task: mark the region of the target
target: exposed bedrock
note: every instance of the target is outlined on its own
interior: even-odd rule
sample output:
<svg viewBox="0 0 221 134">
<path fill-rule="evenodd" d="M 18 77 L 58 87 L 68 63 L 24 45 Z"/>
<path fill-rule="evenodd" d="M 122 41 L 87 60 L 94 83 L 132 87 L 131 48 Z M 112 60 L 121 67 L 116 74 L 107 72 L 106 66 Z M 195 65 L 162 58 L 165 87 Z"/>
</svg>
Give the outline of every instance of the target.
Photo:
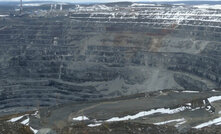
<svg viewBox="0 0 221 134">
<path fill-rule="evenodd" d="M 92 17 L 90 21 L 82 19 L 75 19 L 66 17 L 40 18 L 22 17 L 20 18 L 12 17 L 1 19 L 0 27 L 0 114 L 15 111 L 21 111 L 35 108 L 39 106 L 48 106 L 76 101 L 81 101 L 112 97 L 140 92 L 167 89 L 172 89 L 210 90 L 221 87 L 221 32 L 220 23 L 211 22 L 207 22 L 202 26 L 193 24 L 198 24 L 198 20 L 189 26 L 190 20 L 187 25 L 178 24 L 166 25 L 142 23 L 108 23 L 105 21 L 95 22 Z"/>
</svg>

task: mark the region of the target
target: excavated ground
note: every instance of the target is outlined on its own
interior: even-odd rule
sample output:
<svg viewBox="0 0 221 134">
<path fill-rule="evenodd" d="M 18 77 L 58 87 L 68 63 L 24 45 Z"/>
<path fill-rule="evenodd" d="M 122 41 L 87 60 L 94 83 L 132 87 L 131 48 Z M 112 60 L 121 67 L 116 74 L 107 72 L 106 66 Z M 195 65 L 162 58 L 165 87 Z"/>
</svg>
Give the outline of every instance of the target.
<svg viewBox="0 0 221 134">
<path fill-rule="evenodd" d="M 26 125 L 37 131 L 43 128 L 49 128 L 61 134 L 74 134 L 87 132 L 88 133 L 114 133 L 118 132 L 125 133 L 139 133 L 143 134 L 148 132 L 152 134 L 157 133 L 204 133 L 208 132 L 219 133 L 221 122 L 220 116 L 221 110 L 221 91 L 199 92 L 190 92 L 171 90 L 162 90 L 164 91 L 159 91 L 122 97 L 100 101 L 85 102 L 63 105 L 40 109 L 32 112 L 9 116 L 3 116 L 0 120 L 19 123 Z M 207 122 L 208 124 L 202 127 L 196 127 Z M 211 124 L 208 123 L 216 120 L 219 120 Z M 213 97 L 219 98 L 214 101 Z M 88 127 L 91 125 L 96 125 L 93 127 Z M 17 116 L 20 119 L 15 120 Z M 79 121 L 74 119 L 78 117 Z M 129 120 L 126 118 L 130 116 Z"/>
<path fill-rule="evenodd" d="M 221 112 L 220 90 L 221 86 L 221 9 L 201 9 L 189 6 L 147 5 L 143 7 L 132 3 L 122 4 L 78 5 L 69 6 L 70 10 L 59 11 L 51 10 L 44 6 L 44 10 L 28 8 L 23 16 L 16 15 L 0 16 L 0 120 L 13 123 L 3 123 L 1 131 L 10 128 L 15 126 L 14 132 L 17 132 L 16 122 L 24 125 L 18 125 L 18 129 L 28 125 L 34 133 L 43 128 L 49 128 L 60 133 L 114 133 L 122 130 L 122 133 L 132 132 L 137 133 L 219 133 L 221 121 L 219 121 Z M 202 123 L 209 123 L 199 131 L 193 128 L 201 128 Z M 95 127 L 87 127 L 90 125 L 102 125 Z M 75 120 L 76 119 L 89 119 L 83 121 Z M 213 124 L 213 127 L 205 128 Z"/>
<path fill-rule="evenodd" d="M 156 91 L 166 89 L 195 89 L 199 91 L 211 90 L 215 88 L 219 88 L 221 83 L 221 39 L 220 10 L 203 10 L 191 7 L 174 6 L 174 7 L 162 5 L 142 7 L 132 5 L 127 5 L 101 5 L 73 6 L 73 10 L 67 11 L 52 11 L 44 12 L 35 8 L 32 10 L 38 10 L 38 15 L 29 8 L 26 15 L 22 16 L 9 16 L 0 18 L 0 104 L 0 115 L 4 115 L 16 112 L 23 112 L 36 109 L 38 107 L 46 107 L 80 101 L 88 101 L 152 91 Z M 161 15 L 164 11 L 166 15 Z"/>
</svg>

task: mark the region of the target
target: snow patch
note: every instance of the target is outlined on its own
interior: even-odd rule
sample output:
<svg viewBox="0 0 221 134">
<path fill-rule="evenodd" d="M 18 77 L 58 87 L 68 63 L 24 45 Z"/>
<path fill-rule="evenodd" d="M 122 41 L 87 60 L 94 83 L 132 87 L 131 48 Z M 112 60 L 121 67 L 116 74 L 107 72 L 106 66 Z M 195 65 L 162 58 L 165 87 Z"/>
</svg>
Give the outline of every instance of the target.
<svg viewBox="0 0 221 134">
<path fill-rule="evenodd" d="M 221 125 L 221 122 L 218 123 L 214 125 Z"/>
<path fill-rule="evenodd" d="M 120 121 L 131 120 L 146 116 L 158 113 L 165 114 L 172 114 L 180 112 L 185 110 L 187 108 L 185 107 L 178 107 L 180 108 L 172 109 L 168 108 L 168 109 L 163 108 L 157 109 L 153 109 L 149 111 L 143 111 L 138 113 L 134 115 L 129 115 L 122 117 L 114 117 L 107 120 L 105 121 L 108 122 L 113 122 Z"/>
<path fill-rule="evenodd" d="M 109 7 L 105 6 L 107 5 L 95 5 L 87 7 L 83 6 L 77 5 L 76 10 L 77 11 L 91 12 L 98 11 L 109 11 L 113 8 Z"/>
<path fill-rule="evenodd" d="M 23 4 L 23 6 L 30 6 L 35 7 L 43 5 L 44 4 L 36 3 L 26 3 L 28 4 Z"/>
<path fill-rule="evenodd" d="M 16 117 L 9 120 L 7 121 L 10 122 L 15 122 L 23 118 L 25 115 L 17 117 Z"/>
<path fill-rule="evenodd" d="M 85 116 L 79 116 L 77 117 L 72 119 L 75 121 L 76 121 L 89 120 L 89 118 Z"/>
<path fill-rule="evenodd" d="M 186 120 L 183 118 L 179 119 L 170 120 L 162 122 L 154 123 L 154 125 L 162 125 L 174 122 L 182 122 Z"/>
<path fill-rule="evenodd" d="M 204 9 L 221 9 L 221 5 L 212 5 L 205 4 L 201 5 L 196 5 L 192 7 L 194 7 Z"/>
<path fill-rule="evenodd" d="M 211 103 L 216 101 L 220 101 L 221 100 L 221 96 L 213 96 L 209 98 L 208 97 L 208 101 Z"/>
<path fill-rule="evenodd" d="M 152 115 L 157 113 L 164 114 L 173 114 L 181 112 L 188 109 L 192 111 L 194 111 L 199 109 L 202 107 L 197 107 L 193 109 L 191 107 L 191 103 L 186 103 L 186 106 L 182 106 L 174 109 L 166 108 L 150 109 L 152 110 L 146 111 L 142 111 L 134 115 L 129 115 L 121 117 L 113 117 L 104 121 L 99 121 L 99 122 L 95 120 L 95 122 L 96 123 L 87 125 L 90 127 L 94 127 L 99 126 L 104 122 L 115 122 L 128 120 L 132 120 L 146 116 Z M 173 122 L 180 122 L 176 124 L 175 127 L 178 127 L 183 124 L 186 123 L 186 120 L 183 118 L 179 119 L 176 119 L 162 122 L 156 123 L 153 124 L 157 125 L 161 125 Z M 211 121 L 201 124 L 193 128 L 201 128 L 205 126 L 207 126 L 213 124 L 217 124 L 221 123 L 221 117 L 216 119 L 215 119 Z M 209 98 L 208 97 L 209 102 L 213 102 L 216 101 L 221 100 L 221 96 L 214 96 Z M 90 119 L 85 116 L 80 116 L 72 119 L 75 120 L 80 121 L 83 120 L 88 120 Z M 182 92 L 193 93 L 199 93 L 199 91 L 184 91 Z M 210 110 L 211 106 L 209 106 L 205 108 Z M 204 99 L 204 104 L 206 103 Z M 221 111 L 218 113 L 221 114 Z"/>
<path fill-rule="evenodd" d="M 35 129 L 31 127 L 29 128 L 35 133 L 33 134 L 37 134 L 38 130 Z"/>
<path fill-rule="evenodd" d="M 186 103 L 187 106 L 191 106 L 191 103 Z"/>
<path fill-rule="evenodd" d="M 175 125 L 175 127 L 179 127 L 181 125 L 186 123 L 186 120 L 185 120 L 181 122 L 180 122 Z"/>
<path fill-rule="evenodd" d="M 0 15 L 0 17 L 8 17 L 10 15 Z"/>
<path fill-rule="evenodd" d="M 193 111 L 201 109 L 201 107 L 197 107 L 193 109 L 190 110 Z"/>
<path fill-rule="evenodd" d="M 203 102 L 204 106 L 206 103 L 206 101 L 204 99 Z"/>
<path fill-rule="evenodd" d="M 183 3 L 176 3 L 178 4 L 174 4 L 172 5 L 179 6 L 183 6 L 187 4 Z"/>
<path fill-rule="evenodd" d="M 24 115 L 10 119 L 10 120 L 7 121 L 10 122 L 16 122 L 25 117 L 27 117 L 27 119 L 26 119 L 21 122 L 20 123 L 24 125 L 29 126 L 32 131 L 35 133 L 33 134 L 37 134 L 38 130 L 35 129 L 30 126 L 29 125 L 30 120 L 29 115 L 30 117 L 30 114 L 26 114 Z M 38 112 L 37 110 L 34 114 L 31 115 L 35 116 L 39 113 Z"/>
<path fill-rule="evenodd" d="M 94 127 L 99 126 L 103 123 L 97 123 L 95 124 L 91 124 L 87 125 L 90 127 Z"/>
<path fill-rule="evenodd" d="M 130 6 L 135 7 L 136 7 L 143 6 L 141 7 L 146 6 L 155 6 L 155 4 L 150 4 L 138 3 L 134 3 Z"/>
<path fill-rule="evenodd" d="M 203 123 L 198 125 L 192 128 L 200 129 L 201 128 L 215 124 L 216 125 L 221 123 L 221 117 L 214 119 L 208 122 Z"/>
<path fill-rule="evenodd" d="M 93 127 L 101 125 L 104 122 L 115 122 L 128 120 L 132 120 L 142 117 L 155 114 L 157 113 L 166 114 L 173 114 L 183 111 L 187 109 L 187 107 L 181 106 L 183 107 L 174 108 L 176 109 L 164 108 L 154 109 L 147 111 L 143 111 L 138 113 L 134 115 L 129 115 L 122 117 L 114 117 L 104 121 L 95 121 L 95 124 L 90 124 L 87 126 Z M 77 119 L 82 119 L 82 116 L 78 116 L 80 117 L 77 117 Z M 182 119 L 178 120 L 179 121 L 184 121 L 184 119 L 180 120 Z"/>
<path fill-rule="evenodd" d="M 35 118 L 40 118 L 39 113 L 38 115 L 39 111 L 37 111 L 33 114 L 31 115 L 37 117 Z"/>
<path fill-rule="evenodd" d="M 29 125 L 29 120 L 30 122 L 29 116 L 28 118 L 21 122 L 21 124 L 25 125 Z"/>
<path fill-rule="evenodd" d="M 199 91 L 191 91 L 185 90 L 187 91 L 181 91 L 184 93 L 199 93 Z"/>
</svg>

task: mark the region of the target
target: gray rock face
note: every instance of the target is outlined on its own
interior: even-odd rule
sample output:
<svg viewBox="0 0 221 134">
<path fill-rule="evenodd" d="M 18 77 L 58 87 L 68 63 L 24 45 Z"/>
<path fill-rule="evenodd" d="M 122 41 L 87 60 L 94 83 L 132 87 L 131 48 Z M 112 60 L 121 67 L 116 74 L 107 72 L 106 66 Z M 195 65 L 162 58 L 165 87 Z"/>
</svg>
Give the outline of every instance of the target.
<svg viewBox="0 0 221 134">
<path fill-rule="evenodd" d="M 140 92 L 167 89 L 171 88 L 180 89 L 186 88 L 194 90 L 207 90 L 221 87 L 221 38 L 220 10 L 203 10 L 187 7 L 177 7 L 175 8 L 162 6 L 158 7 L 153 6 L 144 8 L 139 7 L 119 7 L 115 10 L 116 7 L 99 8 L 93 5 L 90 7 L 77 8 L 67 16 L 59 17 L 10 17 L 0 18 L 0 83 L 0 115 L 16 111 L 23 111 L 35 109 L 37 107 L 49 106 L 77 101 L 85 101 L 131 94 Z M 193 14 L 197 14 L 200 10 L 202 15 L 185 15 L 189 10 Z M 155 12 L 166 12 L 166 15 L 159 15 Z M 181 13 L 184 14 L 182 18 L 177 18 Z M 178 14 L 170 15 L 173 11 Z M 128 12 L 130 9 L 134 9 L 134 11 Z"/>
<path fill-rule="evenodd" d="M 55 134 L 57 133 L 49 128 L 43 128 L 45 129 L 41 129 L 36 133 L 39 134 Z"/>
</svg>

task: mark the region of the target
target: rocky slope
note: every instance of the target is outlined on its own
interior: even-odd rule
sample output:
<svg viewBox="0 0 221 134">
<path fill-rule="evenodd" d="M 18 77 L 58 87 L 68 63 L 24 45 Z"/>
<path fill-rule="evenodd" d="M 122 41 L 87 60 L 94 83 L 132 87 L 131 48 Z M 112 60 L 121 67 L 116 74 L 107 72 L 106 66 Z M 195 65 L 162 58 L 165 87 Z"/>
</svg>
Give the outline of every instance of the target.
<svg viewBox="0 0 221 134">
<path fill-rule="evenodd" d="M 84 133 L 91 134 L 119 134 L 135 134 L 133 133 L 140 134 L 163 134 L 167 133 L 174 134 L 190 134 L 188 133 L 195 134 L 209 134 L 207 133 L 219 134 L 220 132 L 220 127 L 218 126 L 208 127 L 201 130 L 190 130 L 186 132 L 179 132 L 173 127 L 168 126 L 164 125 L 165 126 L 159 126 L 148 124 L 135 123 L 127 122 L 120 122 L 116 123 L 111 123 L 103 125 L 100 127 L 94 128 L 90 128 L 88 127 L 84 124 L 78 124 L 74 126 L 70 126 L 63 129 L 60 133 L 63 134 L 80 134 Z M 9 124 L 5 125 L 7 123 L 5 123 L 1 130 L 0 131 L 0 132 L 4 132 L 4 134 L 35 134 L 29 130 L 27 131 L 25 127 L 18 129 L 14 126 L 16 125 Z M 41 133 L 39 130 L 39 134 L 43 134 L 48 132 L 48 133 L 52 134 L 56 134 L 58 132 L 55 132 L 50 129 L 42 129 Z M 4 128 L 5 130 L 5 131 L 3 130 Z"/>
<path fill-rule="evenodd" d="M 42 10 L 38 10 L 39 14 L 32 12 L 22 17 L 15 16 L 1 17 L 0 20 L 0 115 L 36 109 L 38 107 L 43 107 L 79 101 L 95 100 L 102 98 L 107 98 L 149 91 L 155 91 L 165 89 L 189 89 L 203 91 L 221 87 L 221 22 L 221 10 L 215 9 L 201 9 L 187 6 L 143 5 L 128 3 L 129 4 L 115 5 L 110 4 L 102 5 L 73 6 L 73 9 L 68 11 L 58 11 L 54 10 L 42 13 Z"/>
<path fill-rule="evenodd" d="M 45 108 L 30 112 L 0 117 L 0 121 L 24 124 L 31 129 L 34 134 L 43 134 L 40 132 L 49 131 L 60 134 L 68 134 L 87 133 L 91 134 L 96 133 L 137 133 L 143 134 L 148 133 L 152 134 L 169 133 L 174 134 L 187 133 L 185 134 L 191 133 L 195 134 L 200 133 L 220 133 L 221 119 L 221 92 L 217 90 L 215 91 L 206 91 L 202 92 L 190 91 L 165 90 L 161 91 L 158 91 L 139 94 L 98 101 L 84 102 L 75 103 Z M 6 124 L 3 128 L 8 126 Z"/>
<path fill-rule="evenodd" d="M 158 126 L 149 124 L 145 124 L 126 122 L 119 122 L 117 123 L 110 123 L 105 124 L 100 127 L 94 128 L 89 128 L 83 124 L 78 125 L 70 127 L 65 128 L 61 133 L 64 134 L 79 134 L 83 133 L 94 134 L 134 134 L 191 134 L 209 134 L 207 133 L 219 134 L 221 131 L 220 126 L 218 126 L 208 127 L 201 130 L 191 130 L 184 132 L 178 132 L 176 128 L 164 125 L 165 126 Z"/>
<path fill-rule="evenodd" d="M 17 123 L 12 123 L 0 122 L 0 133 L 3 134 L 33 134 L 33 133 L 30 128 L 21 124 Z"/>
</svg>

